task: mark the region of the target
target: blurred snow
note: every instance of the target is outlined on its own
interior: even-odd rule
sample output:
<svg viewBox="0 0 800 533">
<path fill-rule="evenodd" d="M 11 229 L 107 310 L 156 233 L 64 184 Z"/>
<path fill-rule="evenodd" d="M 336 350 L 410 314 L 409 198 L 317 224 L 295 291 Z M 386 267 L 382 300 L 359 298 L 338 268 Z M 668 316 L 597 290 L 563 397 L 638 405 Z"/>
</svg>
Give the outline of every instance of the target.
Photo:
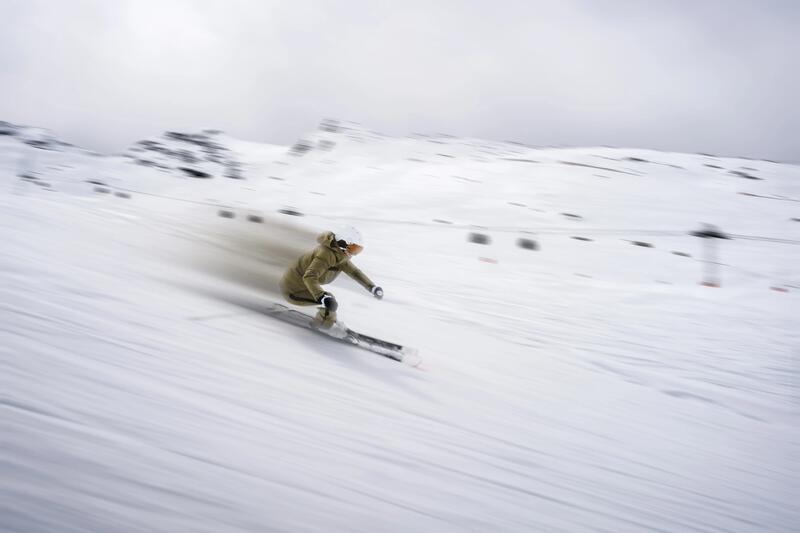
<svg viewBox="0 0 800 533">
<path fill-rule="evenodd" d="M 0 362 L 3 446 L 0 458 L 0 530 L 12 532 L 256 531 L 717 532 L 791 532 L 799 522 L 798 355 L 799 223 L 800 167 L 763 161 L 612 148 L 561 149 L 440 136 L 387 137 L 352 124 L 328 121 L 291 148 L 240 141 L 219 132 L 157 138 L 159 168 L 128 157 L 39 149 L 13 135 L 0 136 Z M 286 325 L 251 310 L 276 296 L 276 279 L 294 257 L 313 246 L 315 232 L 345 223 L 357 223 L 369 244 L 355 262 L 387 292 L 380 302 L 346 279 L 333 284 L 343 320 L 359 331 L 417 347 L 426 364 L 422 372 Z M 722 287 L 702 287 L 701 240 L 687 234 L 706 222 L 731 233 L 779 240 L 737 238 L 719 243 Z M 193 160 L 209 177 L 196 179 L 180 169 L 196 140 L 213 140 L 218 161 Z M 468 242 L 472 232 L 488 235 L 490 245 Z M 516 246 L 519 237 L 536 241 L 536 251 Z M 244 179 L 225 177 L 232 160 Z"/>
</svg>

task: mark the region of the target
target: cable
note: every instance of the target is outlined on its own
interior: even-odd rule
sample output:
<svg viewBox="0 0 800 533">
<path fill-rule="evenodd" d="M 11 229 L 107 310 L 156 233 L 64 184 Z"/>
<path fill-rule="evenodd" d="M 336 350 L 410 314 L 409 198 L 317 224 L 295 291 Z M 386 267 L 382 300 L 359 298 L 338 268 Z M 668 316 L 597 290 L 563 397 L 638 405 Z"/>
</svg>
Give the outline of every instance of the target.
<svg viewBox="0 0 800 533">
<path fill-rule="evenodd" d="M 539 227 L 535 228 L 519 226 L 486 226 L 470 224 L 448 224 L 397 219 L 379 219 L 367 217 L 351 217 L 339 215 L 327 215 L 316 213 L 308 213 L 309 216 L 335 220 L 340 219 L 388 224 L 410 225 L 428 227 L 437 227 L 445 229 L 467 229 L 500 232 L 530 233 L 536 235 L 556 235 L 578 233 L 589 235 L 606 235 L 610 236 L 625 235 L 677 236 L 689 235 L 686 230 L 665 230 L 625 228 L 594 228 L 560 227 Z M 233 208 L 229 205 L 179 198 L 114 186 L 108 186 L 116 190 L 187 203 L 216 207 L 222 207 Z M 750 240 L 780 244 L 800 245 L 800 240 L 787 239 L 772 237 L 737 234 L 727 234 L 734 239 Z"/>
<path fill-rule="evenodd" d="M 217 207 L 231 207 L 226 205 L 208 202 L 179 198 L 139 191 L 137 190 L 108 185 L 107 187 L 117 190 L 139 194 L 147 196 L 162 198 L 180 202 Z"/>
<path fill-rule="evenodd" d="M 731 238 L 746 240 L 752 240 L 775 243 L 784 244 L 792 244 L 796 245 L 800 244 L 800 240 L 785 239 L 779 238 L 759 236 L 741 235 L 733 234 L 729 234 Z"/>
</svg>

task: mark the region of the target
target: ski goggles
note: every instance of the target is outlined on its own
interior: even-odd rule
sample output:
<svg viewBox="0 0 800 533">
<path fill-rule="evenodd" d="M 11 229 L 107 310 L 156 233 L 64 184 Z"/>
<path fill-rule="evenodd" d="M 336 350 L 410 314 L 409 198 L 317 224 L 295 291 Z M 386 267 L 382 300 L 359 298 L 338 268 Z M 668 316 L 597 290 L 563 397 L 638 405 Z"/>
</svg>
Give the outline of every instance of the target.
<svg viewBox="0 0 800 533">
<path fill-rule="evenodd" d="M 349 255 L 353 256 L 357 255 L 363 250 L 363 246 L 356 244 L 351 243 L 347 245 L 345 249 Z"/>
<path fill-rule="evenodd" d="M 347 244 L 345 241 L 341 240 L 337 242 L 337 243 L 341 249 L 346 251 L 350 256 L 354 256 L 359 254 L 363 250 L 363 246 L 358 244 L 353 243 Z"/>
</svg>

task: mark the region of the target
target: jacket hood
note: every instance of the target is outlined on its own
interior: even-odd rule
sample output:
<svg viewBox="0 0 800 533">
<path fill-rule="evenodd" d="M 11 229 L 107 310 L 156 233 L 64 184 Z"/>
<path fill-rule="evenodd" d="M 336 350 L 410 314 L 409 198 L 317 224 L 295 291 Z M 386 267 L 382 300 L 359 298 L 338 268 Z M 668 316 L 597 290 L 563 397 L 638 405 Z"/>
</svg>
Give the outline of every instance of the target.
<svg viewBox="0 0 800 533">
<path fill-rule="evenodd" d="M 334 233 L 330 231 L 327 231 L 322 233 L 317 236 L 317 242 L 322 245 L 331 246 L 333 243 Z"/>
<path fill-rule="evenodd" d="M 327 231 L 318 235 L 317 242 L 324 247 L 333 251 L 338 261 L 340 261 L 343 259 L 350 259 L 347 255 L 335 242 L 335 234 L 331 231 Z"/>
</svg>

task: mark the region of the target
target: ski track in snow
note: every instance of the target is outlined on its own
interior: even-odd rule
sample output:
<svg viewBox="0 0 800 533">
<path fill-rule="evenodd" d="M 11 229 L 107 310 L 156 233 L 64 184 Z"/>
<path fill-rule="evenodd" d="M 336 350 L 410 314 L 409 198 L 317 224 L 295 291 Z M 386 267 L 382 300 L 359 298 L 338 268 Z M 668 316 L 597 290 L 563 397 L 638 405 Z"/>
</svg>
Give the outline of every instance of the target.
<svg viewBox="0 0 800 533">
<path fill-rule="evenodd" d="M 269 292 L 280 253 L 288 257 L 308 243 L 269 248 L 249 225 L 214 218 L 214 209 L 194 206 L 168 207 L 159 199 L 91 198 L 66 176 L 61 192 L 19 188 L 8 164 L 0 181 L 0 365 L 1 381 L 0 530 L 17 533 L 179 531 L 396 532 L 789 532 L 797 529 L 799 484 L 797 292 L 775 294 L 734 271 L 727 287 L 717 290 L 696 286 L 698 264 L 671 263 L 651 276 L 673 280 L 668 287 L 643 277 L 673 256 L 650 261 L 631 246 L 616 260 L 605 254 L 618 242 L 597 243 L 594 259 L 574 261 L 576 241 L 557 244 L 534 256 L 506 245 L 478 250 L 451 230 L 363 221 L 372 244 L 357 262 L 388 291 L 385 301 L 376 302 L 343 280 L 335 285 L 348 324 L 361 331 L 420 348 L 426 372 L 330 341 L 251 310 L 278 297 Z M 763 248 L 733 247 L 731 261 L 759 272 L 779 271 L 797 281 L 797 261 L 749 262 Z M 594 179 L 591 157 L 564 150 L 564 180 Z M 413 220 L 417 210 L 381 190 L 366 204 L 396 203 L 398 219 Z M 501 153 L 494 172 L 537 165 L 514 153 Z M 558 197 L 589 194 L 539 179 L 536 185 Z M 662 154 L 664 173 L 691 162 L 691 156 Z M 290 203 L 303 183 L 300 169 L 297 185 L 271 201 Z M 453 179 L 441 194 L 482 184 Z M 498 265 L 476 262 L 479 252 L 499 259 Z M 454 201 L 450 219 L 464 212 Z M 496 207 L 487 200 L 482 216 Z"/>
</svg>

